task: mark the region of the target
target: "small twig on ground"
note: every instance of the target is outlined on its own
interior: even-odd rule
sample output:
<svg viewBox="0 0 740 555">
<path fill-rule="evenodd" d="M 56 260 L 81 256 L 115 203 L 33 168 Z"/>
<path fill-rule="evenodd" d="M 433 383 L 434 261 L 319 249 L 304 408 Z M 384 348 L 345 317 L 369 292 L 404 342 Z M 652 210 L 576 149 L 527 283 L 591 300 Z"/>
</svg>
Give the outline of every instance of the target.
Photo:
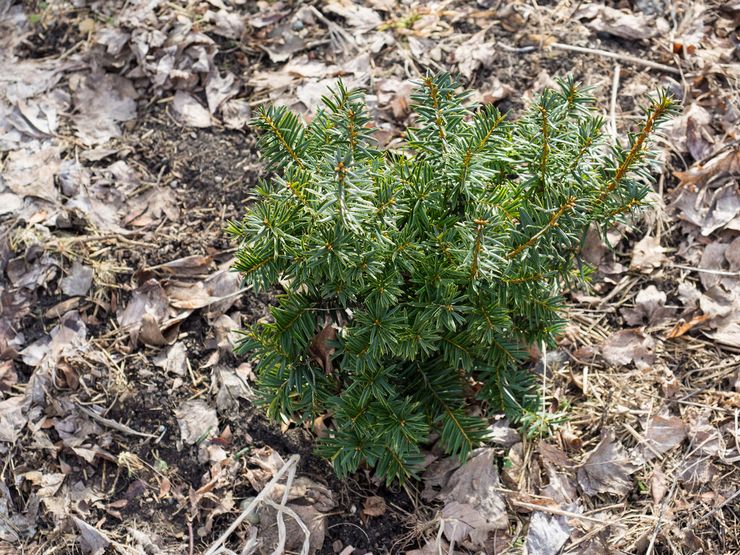
<svg viewBox="0 0 740 555">
<path fill-rule="evenodd" d="M 189 518 L 187 522 L 188 527 L 189 541 L 189 555 L 193 555 L 194 553 L 194 536 L 193 531 L 192 522 Z"/>
<path fill-rule="evenodd" d="M 523 502 L 510 499 L 510 503 L 516 506 L 536 511 L 541 511 L 560 516 L 564 516 L 568 518 L 573 518 L 604 525 L 605 524 L 610 525 L 615 523 L 593 517 L 564 510 L 553 507 L 551 507 Z"/>
<path fill-rule="evenodd" d="M 78 403 L 77 406 L 81 412 L 100 423 L 106 426 L 126 434 L 134 435 L 147 438 L 154 438 L 159 437 L 156 435 L 137 431 L 125 425 L 113 420 L 101 416 L 89 409 Z"/>
<path fill-rule="evenodd" d="M 716 270 L 705 268 L 701 268 L 684 265 L 676 264 L 670 264 L 667 266 L 674 268 L 697 272 L 723 276 L 734 277 L 740 276 L 740 272 L 734 271 L 730 271 Z"/>
<path fill-rule="evenodd" d="M 614 69 L 614 73 L 611 92 L 610 109 L 610 128 L 614 142 L 616 145 L 618 134 L 617 135 L 616 115 L 616 111 L 617 95 L 619 87 L 620 73 L 621 66 L 616 62 Z"/>
<path fill-rule="evenodd" d="M 651 446 L 647 439 L 642 437 L 635 429 L 625 422 L 622 426 L 637 440 L 639 444 L 643 445 L 654 454 L 657 458 L 662 459 L 662 454 L 656 450 L 653 446 Z"/>
<path fill-rule="evenodd" d="M 548 46 L 556 49 L 581 53 L 598 55 L 603 57 L 607 57 L 648 67 L 669 73 L 680 75 L 680 70 L 674 67 L 629 55 L 603 50 L 576 46 L 560 43 L 553 43 Z"/>
</svg>

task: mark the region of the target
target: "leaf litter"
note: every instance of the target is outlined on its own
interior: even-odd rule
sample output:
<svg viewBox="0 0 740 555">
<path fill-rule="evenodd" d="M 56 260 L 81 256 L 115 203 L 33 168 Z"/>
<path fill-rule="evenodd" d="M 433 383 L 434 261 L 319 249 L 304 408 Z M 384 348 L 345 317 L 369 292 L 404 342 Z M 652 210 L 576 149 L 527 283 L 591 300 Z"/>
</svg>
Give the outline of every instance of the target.
<svg viewBox="0 0 740 555">
<path fill-rule="evenodd" d="M 283 514 L 291 549 L 302 550 L 303 530 L 285 510 L 289 508 L 310 531 L 310 552 L 381 553 L 399 539 L 423 552 L 511 552 L 522 541 L 530 553 L 638 551 L 649 544 L 731 552 L 739 447 L 732 411 L 738 409 L 738 217 L 737 81 L 732 30 L 737 7 L 679 3 L 673 20 L 653 2 L 636 2 L 631 10 L 588 3 L 578 7 L 455 3 L 333 2 L 317 4 L 219 2 L 171 3 L 157 0 L 67 11 L 58 5 L 32 12 L 18 4 L 0 7 L 0 325 L 0 458 L 13 462 L 0 475 L 0 541 L 39 549 L 61 537 L 92 553 L 122 545 L 148 553 L 203 551 L 298 450 L 307 462 L 293 481 L 283 510 L 265 503 L 243 534 L 261 538 L 268 553 L 281 542 L 275 522 Z M 640 234 L 622 240 L 625 230 L 613 230 L 608 246 L 591 236 L 584 256 L 597 267 L 592 292 L 574 294 L 573 321 L 556 354 L 548 353 L 548 388 L 573 406 L 569 424 L 538 444 L 523 438 L 502 419 L 493 425 L 491 441 L 462 466 L 430 449 L 423 509 L 367 480 L 363 496 L 346 502 L 330 472 L 306 454 L 304 432 L 286 422 L 288 442 L 251 413 L 253 375 L 249 364 L 234 359 L 235 328 L 264 316 L 268 299 L 245 294 L 230 266 L 230 246 L 221 231 L 227 218 L 237 217 L 259 170 L 247 125 L 252 109 L 265 102 L 285 103 L 310 115 L 329 83 L 341 75 L 350 86 L 367 86 L 381 142 L 400 144 L 399 124 L 409 116 L 410 84 L 426 66 L 459 71 L 481 98 L 511 112 L 556 74 L 572 72 L 590 83 L 607 106 L 614 60 L 582 52 L 563 58 L 557 42 L 634 53 L 664 65 L 679 64 L 686 77 L 683 89 L 669 76 L 624 61 L 615 109 L 618 129 L 627 130 L 636 98 L 659 84 L 681 92 L 686 109 L 670 130 L 665 180 L 661 182 L 668 213 L 632 223 Z M 331 345 L 322 337 L 314 355 L 330 370 Z M 271 501 L 279 506 L 286 489 L 275 486 Z"/>
</svg>

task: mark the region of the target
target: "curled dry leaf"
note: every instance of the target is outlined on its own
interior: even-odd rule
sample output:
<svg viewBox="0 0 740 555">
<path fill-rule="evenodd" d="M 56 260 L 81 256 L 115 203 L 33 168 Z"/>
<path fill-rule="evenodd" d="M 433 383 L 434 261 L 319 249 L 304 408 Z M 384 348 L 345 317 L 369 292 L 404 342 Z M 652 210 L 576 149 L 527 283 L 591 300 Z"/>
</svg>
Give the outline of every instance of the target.
<svg viewBox="0 0 740 555">
<path fill-rule="evenodd" d="M 629 326 L 639 326 L 647 324 L 651 325 L 655 325 L 662 322 L 673 314 L 674 310 L 664 306 L 667 299 L 666 293 L 658 290 L 653 284 L 642 290 L 635 296 L 635 304 L 634 308 L 626 308 L 622 310 L 622 314 Z"/>
<path fill-rule="evenodd" d="M 336 507 L 331 490 L 325 486 L 314 481 L 304 476 L 298 476 L 294 480 L 288 495 L 288 502 L 299 501 L 313 505 L 319 510 L 323 512 L 328 512 Z M 273 501 L 277 503 L 281 503 L 286 487 L 282 484 L 275 484 L 270 495 Z"/>
<path fill-rule="evenodd" d="M 28 407 L 28 402 L 24 396 L 16 396 L 0 401 L 0 442 L 5 442 L 13 444 L 17 441 L 20 433 L 27 423 L 27 417 L 25 413 Z"/>
<path fill-rule="evenodd" d="M 10 152 L 5 161 L 2 176 L 6 185 L 10 190 L 21 198 L 29 196 L 41 198 L 50 202 L 55 203 L 59 201 L 59 194 L 54 184 L 54 176 L 59 170 L 61 165 L 60 150 L 55 147 L 48 147 L 34 152 L 27 150 L 18 150 Z"/>
<path fill-rule="evenodd" d="M 629 476 L 638 469 L 630 460 L 625 449 L 615 438 L 613 430 L 608 430 L 602 434 L 601 440 L 597 446 L 586 458 L 578 470 L 577 475 L 579 485 L 586 495 L 592 496 L 604 493 L 610 493 L 622 496 L 627 494 L 633 488 L 633 481 Z"/>
<path fill-rule="evenodd" d="M 254 394 L 247 381 L 247 368 L 240 367 L 235 370 L 227 367 L 218 367 L 215 369 L 220 385 L 216 399 L 216 404 L 219 411 L 223 413 L 230 411 L 238 410 L 239 404 L 239 399 L 245 399 L 249 400 L 254 398 Z"/>
<path fill-rule="evenodd" d="M 367 497 L 363 503 L 362 514 L 366 517 L 376 517 L 384 515 L 388 507 L 383 497 L 375 496 Z"/>
<path fill-rule="evenodd" d="M 296 514 L 309 530 L 309 555 L 317 553 L 322 547 L 325 540 L 327 525 L 326 516 L 312 505 L 290 504 L 286 507 Z M 260 547 L 257 552 L 261 555 L 270 555 L 275 552 L 279 540 L 278 530 L 275 524 L 277 514 L 275 509 L 271 506 L 263 505 L 259 510 L 260 521 L 258 535 L 260 539 Z M 305 538 L 305 534 L 292 516 L 285 513 L 284 517 L 286 541 L 284 547 L 283 553 L 293 552 L 297 553 L 302 552 Z"/>
<path fill-rule="evenodd" d="M 80 534 L 79 540 L 82 551 L 88 555 L 103 555 L 111 542 L 107 536 L 98 529 L 88 524 L 75 516 L 71 516 Z"/>
<path fill-rule="evenodd" d="M 327 373 L 331 373 L 333 369 L 332 364 L 332 356 L 335 351 L 335 347 L 330 343 L 336 340 L 337 336 L 337 330 L 332 322 L 328 322 L 324 327 L 311 341 L 309 348 L 309 353 L 313 360 Z"/>
<path fill-rule="evenodd" d="M 735 146 L 735 148 L 726 150 L 718 154 L 704 164 L 700 163 L 696 164 L 686 171 L 681 172 L 679 171 L 673 173 L 680 181 L 680 187 L 697 187 L 705 185 L 711 181 L 732 175 L 736 175 L 740 173 L 740 147 Z"/>
<path fill-rule="evenodd" d="M 668 491 L 668 478 L 660 469 L 656 469 L 652 474 L 650 483 L 651 493 L 654 506 L 658 506 L 665 496 Z"/>
<path fill-rule="evenodd" d="M 149 268 L 149 270 L 161 272 L 171 276 L 184 277 L 206 275 L 214 257 L 209 256 L 193 255 L 181 258 L 156 266 Z"/>
<path fill-rule="evenodd" d="M 329 12 L 338 15 L 346 20 L 348 25 L 363 30 L 367 30 L 376 27 L 381 24 L 382 19 L 378 13 L 367 7 L 354 3 L 349 0 L 333 0 L 324 6 L 324 9 Z"/>
<path fill-rule="evenodd" d="M 118 75 L 106 73 L 102 75 L 90 75 L 76 84 L 72 84 L 76 89 L 74 93 L 75 107 L 78 112 L 73 118 L 74 125 L 81 140 L 87 145 L 94 145 L 104 143 L 113 138 L 122 136 L 118 123 L 132 120 L 136 115 L 136 101 L 137 94 L 131 81 Z"/>
<path fill-rule="evenodd" d="M 173 111 L 177 120 L 184 125 L 192 127 L 201 128 L 211 127 L 212 123 L 210 112 L 199 103 L 193 96 L 186 92 L 179 90 L 175 95 L 172 104 Z"/>
<path fill-rule="evenodd" d="M 17 383 L 18 377 L 13 360 L 0 360 L 0 391 L 9 391 L 13 385 Z M 0 346 L 0 357 L 3 355 L 3 348 Z M 2 339 L 0 336 L 0 345 L 2 345 Z"/>
<path fill-rule="evenodd" d="M 155 365 L 161 368 L 167 373 L 171 373 L 181 377 L 185 376 L 187 371 L 187 349 L 184 342 L 177 342 L 168 348 L 162 350 L 154 357 L 153 361 Z"/>
<path fill-rule="evenodd" d="M 648 235 L 635 244 L 630 265 L 630 270 L 636 270 L 642 273 L 649 273 L 664 264 L 666 260 L 665 249 L 661 247 L 659 238 Z"/>
<path fill-rule="evenodd" d="M 121 327 L 132 331 L 140 329 L 143 317 L 146 314 L 152 315 L 157 322 L 162 322 L 168 316 L 168 298 L 163 289 L 157 280 L 150 279 L 136 289 L 133 293 L 131 299 L 122 313 L 118 316 L 118 320 Z"/>
<path fill-rule="evenodd" d="M 521 441 L 520 433 L 510 427 L 508 419 L 503 419 L 497 421 L 489 427 L 489 436 L 490 440 L 493 444 L 508 448 Z"/>
<path fill-rule="evenodd" d="M 469 82 L 473 76 L 481 67 L 487 69 L 491 65 L 495 58 L 495 47 L 493 42 L 485 42 L 485 35 L 488 30 L 484 30 L 471 36 L 471 38 L 458 46 L 453 54 L 458 64 L 458 68 L 461 73 Z"/>
</svg>

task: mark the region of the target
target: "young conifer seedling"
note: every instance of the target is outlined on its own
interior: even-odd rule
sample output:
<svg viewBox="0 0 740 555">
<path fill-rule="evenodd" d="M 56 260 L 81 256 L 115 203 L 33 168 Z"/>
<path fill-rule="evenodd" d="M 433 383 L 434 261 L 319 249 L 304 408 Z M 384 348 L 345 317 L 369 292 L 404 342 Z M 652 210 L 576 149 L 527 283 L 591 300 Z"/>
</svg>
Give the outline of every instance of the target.
<svg viewBox="0 0 740 555">
<path fill-rule="evenodd" d="M 415 126 L 406 130 L 404 146 L 397 150 L 377 149 L 362 94 L 338 83 L 309 124 L 281 106 L 261 109 L 252 124 L 262 132 L 258 143 L 274 177 L 256 189 L 258 198 L 240 222 L 231 222 L 229 230 L 239 241 L 236 269 L 259 291 L 280 283 L 284 290 L 267 321 L 259 321 L 246 330 L 240 350 L 254 357 L 261 396 L 270 417 L 307 421 L 330 414 L 330 433 L 317 447 L 342 477 L 367 464 L 388 481 L 412 477 L 422 460 L 420 448 L 434 431 L 448 452 L 464 458 L 487 435 L 486 415 L 504 411 L 510 418 L 532 428 L 541 417 L 530 374 L 521 367 L 529 345 L 552 344 L 563 324 L 561 292 L 584 275 L 578 251 L 590 224 L 602 230 L 643 204 L 649 189 L 649 138 L 675 108 L 665 93 L 650 100 L 641 123 L 624 146 L 609 146 L 603 136 L 604 119 L 593 109 L 593 99 L 572 80 L 563 81 L 557 90 L 544 90 L 521 119 L 509 123 L 493 106 L 471 106 L 450 75 L 424 77 L 414 95 Z M 476 401 L 478 415 L 468 409 Z"/>
</svg>

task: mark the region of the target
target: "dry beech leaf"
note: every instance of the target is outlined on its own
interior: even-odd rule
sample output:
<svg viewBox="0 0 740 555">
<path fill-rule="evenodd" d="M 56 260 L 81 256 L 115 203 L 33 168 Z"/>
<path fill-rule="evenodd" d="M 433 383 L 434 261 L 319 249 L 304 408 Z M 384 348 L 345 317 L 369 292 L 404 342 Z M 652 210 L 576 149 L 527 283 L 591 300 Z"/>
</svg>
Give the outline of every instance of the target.
<svg viewBox="0 0 740 555">
<path fill-rule="evenodd" d="M 153 361 L 155 365 L 161 368 L 167 373 L 171 373 L 181 377 L 185 377 L 187 370 L 187 349 L 185 343 L 180 341 L 175 343 L 170 347 L 162 350 L 154 357 Z"/>
<path fill-rule="evenodd" d="M 650 285 L 638 293 L 635 298 L 635 304 L 634 308 L 624 308 L 621 312 L 627 324 L 631 326 L 639 326 L 647 324 L 652 325 L 658 324 L 673 314 L 674 310 L 664 306 L 667 299 L 666 293 L 658 290 L 654 285 Z"/>
<path fill-rule="evenodd" d="M 616 366 L 623 366 L 633 362 L 637 368 L 644 369 L 649 367 L 653 364 L 655 357 L 653 350 L 655 346 L 655 340 L 650 336 L 643 333 L 641 329 L 625 329 L 617 332 L 605 339 L 601 349 L 603 358 L 611 365 Z"/>
<path fill-rule="evenodd" d="M 493 448 L 477 449 L 468 461 L 453 472 L 443 489 L 436 496 L 445 503 L 450 521 L 445 522 L 444 530 L 446 538 L 457 537 L 458 530 L 465 529 L 472 540 L 474 535 L 480 541 L 474 542 L 482 547 L 488 532 L 494 530 L 500 530 L 508 527 L 508 518 L 504 500 L 497 490 L 500 486 L 498 471 L 495 461 L 495 453 Z"/>
<path fill-rule="evenodd" d="M 564 516 L 547 515 L 542 512 L 536 511 L 531 515 L 526 541 L 526 549 L 527 555 L 556 555 L 569 538 L 572 528 Z"/>
<path fill-rule="evenodd" d="M 678 417 L 673 416 L 669 417 L 655 416 L 649 420 L 646 426 L 645 438 L 650 447 L 641 446 L 641 452 L 646 461 L 655 457 L 655 453 L 662 454 L 670 450 L 678 445 L 687 437 L 688 429 L 687 425 Z"/>
<path fill-rule="evenodd" d="M 61 289 L 64 294 L 70 296 L 82 296 L 86 295 L 92 285 L 93 275 L 93 269 L 80 263 L 75 260 L 70 271 L 66 277 L 61 280 Z"/>
<path fill-rule="evenodd" d="M 349 0 L 338 0 L 330 2 L 323 7 L 324 10 L 338 15 L 346 20 L 349 26 L 361 29 L 370 29 L 376 27 L 382 23 L 382 19 L 378 13 L 367 7 L 354 3 Z"/>
<path fill-rule="evenodd" d="M 386 513 L 387 507 L 384 498 L 377 496 L 372 496 L 367 498 L 366 498 L 363 504 L 362 513 L 365 517 L 376 517 L 381 516 Z"/>
<path fill-rule="evenodd" d="M 27 423 L 27 417 L 25 413 L 29 403 L 24 396 L 16 396 L 0 401 L 0 443 L 5 442 L 13 444 L 17 441 L 20 433 Z"/>
<path fill-rule="evenodd" d="M 585 25 L 593 31 L 607 33 L 624 39 L 633 40 L 648 39 L 668 31 L 669 27 L 666 21 L 661 18 L 657 18 L 639 13 L 635 14 L 627 11 L 619 10 L 604 5 L 594 4 L 589 4 L 580 9 L 574 16 L 578 19 L 590 19 Z"/>
<path fill-rule="evenodd" d="M 485 35 L 488 30 L 484 30 L 471 36 L 471 38 L 457 47 L 454 53 L 455 60 L 458 64 L 458 71 L 469 81 L 473 78 L 474 74 L 481 68 L 488 69 L 496 58 L 496 50 L 493 42 L 485 42 Z"/>
<path fill-rule="evenodd" d="M 586 495 L 592 496 L 604 493 L 610 493 L 623 496 L 633 489 L 633 482 L 630 476 L 637 468 L 630 460 L 625 449 L 615 438 L 613 430 L 602 433 L 602 438 L 597 446 L 586 458 L 578 470 L 577 476 L 580 487 Z"/>
<path fill-rule="evenodd" d="M 96 528 L 88 524 L 75 516 L 71 516 L 80 534 L 80 545 L 84 553 L 91 555 L 103 555 L 111 542 L 106 535 Z"/>
</svg>

